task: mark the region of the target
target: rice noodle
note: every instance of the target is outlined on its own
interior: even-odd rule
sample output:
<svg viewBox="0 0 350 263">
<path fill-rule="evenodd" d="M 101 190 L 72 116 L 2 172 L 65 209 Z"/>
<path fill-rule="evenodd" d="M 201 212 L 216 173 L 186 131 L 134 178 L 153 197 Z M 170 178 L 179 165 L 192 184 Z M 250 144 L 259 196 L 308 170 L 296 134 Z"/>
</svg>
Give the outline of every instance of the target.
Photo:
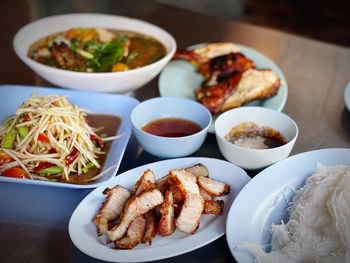
<svg viewBox="0 0 350 263">
<path fill-rule="evenodd" d="M 16 129 L 25 128 L 27 132 L 24 138 L 18 132 L 11 148 L 7 147 L 5 148 L 0 146 L 0 150 L 5 152 L 12 157 L 12 161 L 4 163 L 0 168 L 0 172 L 12 167 L 18 166 L 22 167 L 31 178 L 38 179 L 47 180 L 46 175 L 40 174 L 35 174 L 34 170 L 42 162 L 48 162 L 57 166 L 61 167 L 61 177 L 69 181 L 69 176 L 71 172 L 76 172 L 80 175 L 82 172 L 82 168 L 91 162 L 98 168 L 101 166 L 98 160 L 98 155 L 105 154 L 100 148 L 96 146 L 90 136 L 96 136 L 96 129 L 89 126 L 85 118 L 88 111 L 68 102 L 66 96 L 60 96 L 53 94 L 43 97 L 39 96 L 35 93 L 15 111 L 15 115 L 7 119 L 0 127 L 0 142 L 5 140 L 6 135 L 12 128 Z M 66 166 L 66 157 L 75 149 L 79 150 L 78 157 L 71 163 Z M 107 137 L 103 140 L 114 140 L 120 136 Z M 99 178 L 99 175 L 93 177 Z M 46 139 L 39 139 L 42 137 Z"/>
<path fill-rule="evenodd" d="M 271 246 L 273 250 L 269 253 L 264 252 L 258 244 L 248 242 L 244 242 L 237 244 L 236 249 L 247 248 L 256 258 L 257 262 L 267 262 L 271 263 L 284 262 L 292 263 L 303 262 L 327 262 L 331 263 L 344 262 L 350 262 L 350 166 L 340 165 L 328 167 L 318 163 L 316 171 L 313 175 L 308 178 L 305 185 L 297 191 L 290 208 L 291 214 L 288 224 L 274 225 L 271 226 L 272 235 Z"/>
</svg>

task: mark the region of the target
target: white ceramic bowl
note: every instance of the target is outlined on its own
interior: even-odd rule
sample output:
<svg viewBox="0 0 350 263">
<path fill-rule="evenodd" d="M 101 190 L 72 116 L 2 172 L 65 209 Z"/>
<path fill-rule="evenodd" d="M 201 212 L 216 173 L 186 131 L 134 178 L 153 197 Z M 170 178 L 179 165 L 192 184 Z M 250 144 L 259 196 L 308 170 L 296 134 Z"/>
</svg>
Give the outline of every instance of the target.
<svg viewBox="0 0 350 263">
<path fill-rule="evenodd" d="M 173 158 L 187 156 L 198 150 L 205 140 L 212 118 L 210 112 L 202 105 L 192 100 L 180 98 L 162 98 L 159 97 L 147 100 L 135 107 L 131 114 L 131 122 L 133 127 L 133 131 L 139 144 L 149 153 L 161 158 Z M 202 130 L 192 135 L 180 137 L 165 137 L 153 135 L 142 130 L 143 126 L 148 123 L 163 118 L 180 118 L 189 120 L 194 122 L 201 126 Z"/>
<path fill-rule="evenodd" d="M 290 117 L 283 113 L 270 109 L 259 107 L 242 107 L 227 111 L 220 115 L 215 122 L 215 132 L 218 145 L 221 152 L 227 160 L 245 169 L 260 169 L 277 162 L 289 156 L 290 153 L 298 136 L 298 126 Z M 266 126 L 274 129 L 280 132 L 284 136 L 288 143 L 279 147 L 267 149 L 252 149 L 238 146 L 229 142 L 224 139 L 224 136 L 228 134 L 232 127 L 243 122 L 247 122 L 248 121 L 253 122 L 260 126 Z"/>
<path fill-rule="evenodd" d="M 176 43 L 173 37 L 167 32 L 159 27 L 143 21 L 121 16 L 98 14 L 66 14 L 47 17 L 38 20 L 28 24 L 21 28 L 16 34 L 13 41 L 14 50 L 21 60 L 40 76 L 50 82 L 60 87 L 81 90 L 104 92 L 108 92 L 123 93 L 137 89 L 146 84 L 156 76 L 172 57 L 176 49 Z M 31 44 L 43 37 L 77 27 L 89 28 L 96 27 L 100 27 L 138 32 L 155 38 L 164 44 L 167 51 L 167 55 L 158 61 L 146 66 L 122 72 L 95 73 L 77 72 L 54 68 L 45 65 L 37 62 L 27 56 L 28 50 Z"/>
</svg>

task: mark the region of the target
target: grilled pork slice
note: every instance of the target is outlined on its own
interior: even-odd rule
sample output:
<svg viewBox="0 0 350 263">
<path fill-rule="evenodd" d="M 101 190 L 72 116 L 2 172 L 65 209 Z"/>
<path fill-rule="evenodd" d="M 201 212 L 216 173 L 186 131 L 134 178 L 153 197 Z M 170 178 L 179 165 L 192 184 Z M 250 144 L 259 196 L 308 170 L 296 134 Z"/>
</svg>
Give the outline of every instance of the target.
<svg viewBox="0 0 350 263">
<path fill-rule="evenodd" d="M 146 228 L 146 220 L 141 216 L 137 216 L 130 224 L 130 225 L 127 230 L 126 235 L 125 237 L 124 237 L 119 240 L 115 241 L 115 247 L 119 249 L 131 249 L 135 247 L 136 245 L 140 243 L 144 235 Z"/>
<path fill-rule="evenodd" d="M 167 176 L 164 176 L 156 180 L 155 184 L 157 189 L 161 191 L 164 195 L 169 186 L 169 180 L 170 176 L 169 175 L 165 175 Z"/>
<path fill-rule="evenodd" d="M 202 213 L 205 214 L 221 215 L 223 213 L 224 207 L 224 201 L 222 200 L 205 200 L 204 203 L 204 208 Z"/>
<path fill-rule="evenodd" d="M 146 220 L 146 230 L 142 239 L 142 243 L 147 243 L 150 245 L 152 244 L 152 240 L 155 236 L 157 231 L 157 224 L 153 209 L 152 211 L 150 211 L 144 215 L 144 217 Z"/>
<path fill-rule="evenodd" d="M 209 172 L 206 166 L 200 163 L 197 164 L 190 167 L 184 169 L 186 170 L 193 174 L 196 178 L 201 175 L 202 176 L 209 177 Z"/>
<path fill-rule="evenodd" d="M 174 204 L 176 203 L 173 204 L 174 212 L 174 216 L 176 219 L 179 215 L 181 211 L 183 204 L 183 203 Z"/>
<path fill-rule="evenodd" d="M 213 198 L 213 196 L 211 195 L 203 189 L 202 188 L 198 189 L 200 190 L 200 194 L 203 198 L 205 200 L 212 200 Z"/>
<path fill-rule="evenodd" d="M 132 193 L 133 196 L 135 196 L 144 191 L 155 187 L 154 182 L 155 184 L 155 177 L 153 172 L 152 171 L 148 169 L 149 170 L 146 170 L 140 178 L 135 184 L 134 189 Z"/>
<path fill-rule="evenodd" d="M 204 208 L 204 201 L 201 195 L 199 194 L 194 194 L 189 192 L 186 196 L 186 198 L 179 215 L 175 221 L 176 227 L 179 231 L 189 234 L 193 234 L 198 229 L 199 225 L 199 220 Z"/>
<path fill-rule="evenodd" d="M 159 222 L 158 225 L 157 231 L 158 235 L 163 236 L 167 236 L 172 234 L 175 230 L 175 224 L 174 213 L 173 200 L 172 193 L 170 190 L 166 191 L 164 202 L 161 207 L 160 210 L 161 217 Z"/>
<path fill-rule="evenodd" d="M 137 237 L 133 242 L 134 246 L 136 246 L 138 240 L 138 242 L 142 241 L 142 243 L 146 243 L 147 241 L 151 245 L 153 239 L 156 233 L 156 225 L 155 218 L 153 213 L 153 209 L 145 214 L 143 218 L 146 220 L 146 227 L 143 236 L 141 240 Z M 135 184 L 133 192 L 133 196 L 139 195 L 141 193 L 145 191 L 150 189 L 155 188 L 155 178 L 154 173 L 150 170 L 149 169 L 144 172 L 140 178 Z M 132 221 L 130 225 L 132 225 L 134 220 L 139 220 L 138 217 Z"/>
<path fill-rule="evenodd" d="M 181 190 L 181 188 L 176 184 L 172 178 L 169 178 L 169 189 L 172 193 L 173 199 L 173 203 L 175 204 L 179 204 L 184 202 L 185 200 L 185 191 Z"/>
<path fill-rule="evenodd" d="M 195 176 L 190 172 L 185 169 L 171 169 L 169 173 L 174 183 L 183 194 L 185 197 L 188 193 L 199 194 L 199 188 L 197 184 L 197 180 Z"/>
<path fill-rule="evenodd" d="M 211 195 L 217 196 L 221 196 L 229 193 L 230 191 L 230 185 L 228 185 L 222 182 L 209 178 L 201 176 L 199 176 L 198 179 L 198 183 L 200 187 Z"/>
<path fill-rule="evenodd" d="M 121 222 L 110 230 L 108 233 L 108 237 L 110 241 L 118 240 L 123 237 L 128 227 L 133 220 L 137 217 L 145 214 L 157 206 L 163 203 L 164 199 L 162 194 L 159 190 L 154 188 L 154 189 L 147 190 L 143 192 L 138 195 L 131 198 L 126 204 L 124 208 L 124 213 Z"/>
<path fill-rule="evenodd" d="M 102 235 L 107 234 L 108 228 L 108 223 L 113 220 L 117 220 L 120 216 L 123 211 L 124 206 L 127 201 L 131 196 L 131 192 L 127 189 L 122 186 L 118 185 L 112 188 L 106 188 L 103 192 L 104 195 L 107 195 L 105 200 L 99 210 L 96 216 L 94 217 L 93 222 L 97 227 L 98 235 Z"/>
</svg>

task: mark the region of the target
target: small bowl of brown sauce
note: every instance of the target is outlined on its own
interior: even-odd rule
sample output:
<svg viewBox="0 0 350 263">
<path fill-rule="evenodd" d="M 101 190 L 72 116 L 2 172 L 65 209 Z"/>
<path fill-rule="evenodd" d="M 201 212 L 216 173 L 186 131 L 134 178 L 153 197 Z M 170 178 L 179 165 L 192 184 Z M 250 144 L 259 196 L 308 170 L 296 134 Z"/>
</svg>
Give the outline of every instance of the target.
<svg viewBox="0 0 350 263">
<path fill-rule="evenodd" d="M 187 156 L 193 153 L 199 149 L 205 140 L 212 118 L 210 112 L 202 105 L 192 100 L 181 98 L 172 98 L 159 97 L 147 100 L 141 103 L 135 108 L 131 114 L 131 121 L 136 139 L 144 150 L 153 155 L 162 158 L 173 158 Z"/>
<path fill-rule="evenodd" d="M 220 150 L 224 157 L 231 162 L 245 169 L 260 169 L 279 161 L 289 156 L 298 135 L 298 126 L 290 117 L 283 113 L 270 109 L 259 107 L 242 107 L 227 111 L 219 116 L 215 123 L 215 130 L 217 142 Z"/>
</svg>

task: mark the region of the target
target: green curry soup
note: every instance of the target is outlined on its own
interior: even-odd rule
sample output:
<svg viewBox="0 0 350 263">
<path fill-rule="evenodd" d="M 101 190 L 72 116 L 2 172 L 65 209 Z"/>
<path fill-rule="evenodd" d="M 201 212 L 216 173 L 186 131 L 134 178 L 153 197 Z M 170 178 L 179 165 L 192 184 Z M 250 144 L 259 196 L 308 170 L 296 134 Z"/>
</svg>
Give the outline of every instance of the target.
<svg viewBox="0 0 350 263">
<path fill-rule="evenodd" d="M 67 31 L 50 35 L 40 39 L 31 45 L 28 51 L 28 56 L 38 62 L 52 67 L 74 71 L 87 72 L 114 72 L 130 70 L 150 64 L 159 60 L 166 55 L 166 49 L 161 42 L 149 36 L 134 32 L 99 28 L 74 28 Z"/>
</svg>

